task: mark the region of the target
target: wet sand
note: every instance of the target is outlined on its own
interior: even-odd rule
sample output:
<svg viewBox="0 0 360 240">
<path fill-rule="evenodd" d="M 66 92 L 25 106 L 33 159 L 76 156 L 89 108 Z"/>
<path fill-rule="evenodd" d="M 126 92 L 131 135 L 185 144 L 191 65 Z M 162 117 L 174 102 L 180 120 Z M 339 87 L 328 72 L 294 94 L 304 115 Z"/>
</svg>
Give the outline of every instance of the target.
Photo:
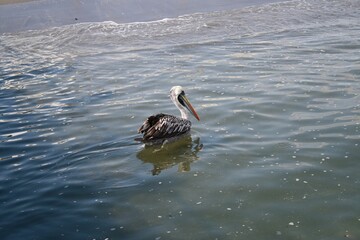
<svg viewBox="0 0 360 240">
<path fill-rule="evenodd" d="M 33 1 L 35 0 L 0 0 L 0 5 L 3 4 L 12 4 L 21 3 Z"/>
<path fill-rule="evenodd" d="M 202 0 L 112 0 L 105 1 L 97 0 L 89 0 L 85 1 L 75 0 L 39 0 L 35 1 L 23 0 L 0 0 L 0 33 L 9 32 L 16 32 L 26 30 L 33 30 L 59 26 L 83 22 L 92 22 L 113 21 L 119 23 L 151 21 L 199 12 L 204 12 L 226 10 L 240 8 L 252 5 L 256 5 L 278 1 L 280 0 L 208 0 L 205 2 Z"/>
</svg>

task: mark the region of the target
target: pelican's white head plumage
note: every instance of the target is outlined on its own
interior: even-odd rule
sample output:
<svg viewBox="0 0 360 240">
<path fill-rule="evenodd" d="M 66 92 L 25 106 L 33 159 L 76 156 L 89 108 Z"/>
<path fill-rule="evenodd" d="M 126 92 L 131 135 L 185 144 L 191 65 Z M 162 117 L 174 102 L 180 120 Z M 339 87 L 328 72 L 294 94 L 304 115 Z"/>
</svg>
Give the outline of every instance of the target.
<svg viewBox="0 0 360 240">
<path fill-rule="evenodd" d="M 182 87 L 180 86 L 175 86 L 171 88 L 170 93 L 170 97 L 172 101 L 179 110 L 181 113 L 181 117 L 184 119 L 188 119 L 189 117 L 189 111 L 199 122 L 200 120 L 200 119 L 194 108 L 192 106 L 190 102 L 186 96 L 184 91 Z"/>
</svg>

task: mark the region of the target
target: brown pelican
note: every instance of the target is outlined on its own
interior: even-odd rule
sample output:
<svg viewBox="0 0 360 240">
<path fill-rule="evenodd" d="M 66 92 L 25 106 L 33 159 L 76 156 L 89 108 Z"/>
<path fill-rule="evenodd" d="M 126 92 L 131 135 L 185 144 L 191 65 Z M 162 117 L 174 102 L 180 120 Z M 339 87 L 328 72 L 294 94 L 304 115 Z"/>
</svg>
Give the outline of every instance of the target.
<svg viewBox="0 0 360 240">
<path fill-rule="evenodd" d="M 191 122 L 188 120 L 189 116 L 189 111 L 197 120 L 201 121 L 198 115 L 187 98 L 183 89 L 181 86 L 173 86 L 170 91 L 170 97 L 174 104 L 179 109 L 181 113 L 181 117 L 178 117 L 162 113 L 150 116 L 144 122 L 142 126 L 138 129 L 138 133 L 142 133 L 143 135 L 142 141 L 147 142 L 161 142 L 168 139 L 180 136 L 184 134 L 189 133 L 191 126 Z"/>
</svg>

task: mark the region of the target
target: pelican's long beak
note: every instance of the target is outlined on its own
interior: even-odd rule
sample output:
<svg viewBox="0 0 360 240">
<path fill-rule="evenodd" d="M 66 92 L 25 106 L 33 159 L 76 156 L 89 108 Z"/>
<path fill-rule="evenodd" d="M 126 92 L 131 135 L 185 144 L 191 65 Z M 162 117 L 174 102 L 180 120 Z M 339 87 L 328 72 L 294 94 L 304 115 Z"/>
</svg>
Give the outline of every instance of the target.
<svg viewBox="0 0 360 240">
<path fill-rule="evenodd" d="M 190 102 L 186 96 L 184 95 L 179 95 L 183 101 L 185 106 L 194 117 L 199 121 L 200 121 L 200 119 L 194 108 L 192 106 Z"/>
</svg>

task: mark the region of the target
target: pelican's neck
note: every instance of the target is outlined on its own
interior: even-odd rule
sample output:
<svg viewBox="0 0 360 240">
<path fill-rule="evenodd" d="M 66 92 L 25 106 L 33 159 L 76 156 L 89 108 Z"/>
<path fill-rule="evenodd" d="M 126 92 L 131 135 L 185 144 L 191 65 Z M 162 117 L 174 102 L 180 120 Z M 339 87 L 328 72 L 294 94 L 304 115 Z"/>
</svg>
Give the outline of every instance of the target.
<svg viewBox="0 0 360 240">
<path fill-rule="evenodd" d="M 175 97 L 171 97 L 171 99 L 176 107 L 178 108 L 181 114 L 181 118 L 189 120 L 187 119 L 189 119 L 189 115 L 185 108 L 177 101 L 176 102 L 176 98 Z"/>
<path fill-rule="evenodd" d="M 186 119 L 188 120 L 189 116 L 188 112 L 183 108 L 182 107 L 178 107 L 181 113 L 181 118 Z"/>
</svg>

